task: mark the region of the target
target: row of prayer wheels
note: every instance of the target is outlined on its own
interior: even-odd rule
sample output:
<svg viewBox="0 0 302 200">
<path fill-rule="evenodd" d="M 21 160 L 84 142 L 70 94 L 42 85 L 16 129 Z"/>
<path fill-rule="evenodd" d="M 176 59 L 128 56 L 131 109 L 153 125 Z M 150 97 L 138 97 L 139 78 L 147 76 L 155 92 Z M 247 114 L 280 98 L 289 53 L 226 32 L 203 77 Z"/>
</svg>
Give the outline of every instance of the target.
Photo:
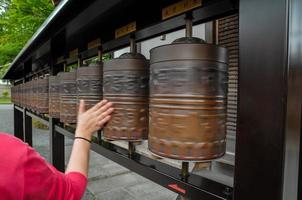
<svg viewBox="0 0 302 200">
<path fill-rule="evenodd" d="M 15 86 L 11 88 L 12 102 L 17 105 L 27 108 L 30 110 L 43 114 L 48 112 L 49 107 L 48 98 L 48 79 L 47 77 L 43 79 L 37 79 L 21 84 Z"/>
<path fill-rule="evenodd" d="M 150 52 L 150 61 L 140 54 L 132 51 L 114 59 L 88 67 L 81 67 L 71 72 L 61 72 L 56 76 L 49 76 L 49 116 L 60 118 L 63 123 L 76 123 L 77 105 L 80 99 L 84 99 L 90 107 L 96 104 L 99 100 L 104 99 L 113 102 L 115 109 L 110 120 L 103 130 L 103 137 L 109 140 L 115 140 L 138 141 L 148 139 L 149 150 L 160 156 L 182 160 L 209 160 L 221 157 L 225 154 L 226 120 L 226 105 L 228 74 L 228 54 L 227 49 L 216 45 L 206 44 L 203 40 L 192 37 L 185 37 L 177 40 L 170 44 L 153 48 Z M 38 104 L 41 96 L 36 94 L 46 92 L 46 88 L 31 92 L 29 101 L 26 96 L 22 104 L 31 108 Z M 19 86 L 12 88 L 14 101 L 19 102 Z M 25 84 L 21 87 L 29 85 L 33 86 L 38 84 L 30 82 Z M 43 79 L 35 81 L 47 80 Z"/>
</svg>

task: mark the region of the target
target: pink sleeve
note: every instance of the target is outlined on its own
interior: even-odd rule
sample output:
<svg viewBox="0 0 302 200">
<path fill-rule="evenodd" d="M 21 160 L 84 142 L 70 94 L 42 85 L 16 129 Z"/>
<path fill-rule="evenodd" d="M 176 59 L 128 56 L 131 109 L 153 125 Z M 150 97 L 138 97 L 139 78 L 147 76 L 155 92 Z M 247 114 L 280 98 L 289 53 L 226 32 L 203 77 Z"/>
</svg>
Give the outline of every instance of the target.
<svg viewBox="0 0 302 200">
<path fill-rule="evenodd" d="M 82 197 L 86 187 L 87 183 L 87 178 L 82 174 L 78 172 L 71 172 L 67 174 L 62 173 L 57 170 L 51 165 L 46 162 L 35 150 L 30 147 L 28 149 L 27 158 L 25 162 L 24 171 L 24 176 L 25 183 L 24 189 L 25 199 L 36 200 L 34 199 L 61 200 L 65 199 L 68 200 L 80 200 Z"/>
</svg>

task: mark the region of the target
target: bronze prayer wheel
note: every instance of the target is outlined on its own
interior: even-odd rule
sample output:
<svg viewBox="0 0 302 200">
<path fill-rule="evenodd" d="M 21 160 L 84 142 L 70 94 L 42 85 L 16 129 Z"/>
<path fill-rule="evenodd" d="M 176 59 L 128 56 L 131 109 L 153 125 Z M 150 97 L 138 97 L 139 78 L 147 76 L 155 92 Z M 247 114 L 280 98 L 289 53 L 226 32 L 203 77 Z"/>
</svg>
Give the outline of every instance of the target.
<svg viewBox="0 0 302 200">
<path fill-rule="evenodd" d="M 39 98 L 38 94 L 39 96 L 38 91 L 39 84 L 38 82 L 40 81 L 36 80 L 33 80 L 32 85 L 32 95 L 31 97 L 32 101 L 31 100 L 32 106 L 31 104 L 31 109 L 36 112 L 38 109 L 38 98 Z"/>
<path fill-rule="evenodd" d="M 25 85 L 26 85 L 25 88 L 25 104 L 27 105 L 24 105 L 28 108 L 31 108 L 32 104 L 31 99 L 32 93 L 31 89 L 32 91 L 32 81 L 28 81 L 30 82 L 26 82 Z"/>
<path fill-rule="evenodd" d="M 24 96 L 23 101 L 24 106 L 23 104 L 23 106 L 29 109 L 31 104 L 30 98 L 31 92 L 31 81 L 27 82 L 26 81 L 23 85 L 23 95 L 24 93 L 23 98 Z"/>
<path fill-rule="evenodd" d="M 29 100 L 30 98 L 29 109 L 33 110 L 34 106 L 35 101 L 34 103 L 34 98 L 35 94 L 34 96 L 34 90 L 35 82 L 34 81 L 36 80 L 31 80 L 30 83 L 30 90 L 29 88 L 30 91 Z"/>
<path fill-rule="evenodd" d="M 17 97 L 18 101 L 17 99 L 17 105 L 21 106 L 21 87 L 22 87 L 20 83 L 18 86 L 17 84 Z"/>
<path fill-rule="evenodd" d="M 22 84 L 23 86 L 23 107 L 28 107 L 28 99 L 27 101 L 28 96 L 27 91 L 28 93 L 28 82 L 26 82 Z"/>
<path fill-rule="evenodd" d="M 21 100 L 20 105 L 23 107 L 25 107 L 25 83 L 24 83 L 20 85 L 21 94 L 20 95 L 21 98 L 19 99 Z"/>
<path fill-rule="evenodd" d="M 40 106 L 41 100 L 40 102 L 41 95 L 40 91 L 41 87 L 41 79 L 37 79 L 35 82 L 36 92 L 36 94 L 34 98 L 36 99 L 35 110 L 37 113 L 40 113 Z"/>
<path fill-rule="evenodd" d="M 24 83 L 24 107 L 29 108 L 30 108 L 31 103 L 30 99 L 31 93 L 31 81 Z"/>
<path fill-rule="evenodd" d="M 47 76 L 46 78 L 40 79 L 39 80 L 38 95 L 39 93 L 38 100 L 38 112 L 42 114 L 45 114 L 49 112 L 49 85 L 48 87 L 49 82 L 49 78 Z"/>
<path fill-rule="evenodd" d="M 197 38 L 188 37 L 179 39 L 168 45 L 161 46 L 151 49 L 150 68 L 150 84 L 149 129 L 149 149 L 156 154 L 165 157 L 182 160 L 211 160 L 225 155 L 226 119 L 226 106 L 228 71 L 228 53 L 227 49 L 219 46 L 208 44 Z"/>
<path fill-rule="evenodd" d="M 21 86 L 22 88 L 21 84 L 19 85 L 17 85 L 17 103 L 20 107 L 21 105 Z"/>
<path fill-rule="evenodd" d="M 49 115 L 54 118 L 60 118 L 60 80 L 59 76 L 50 76 L 49 79 Z"/>
<path fill-rule="evenodd" d="M 134 141 L 146 139 L 148 134 L 148 91 L 149 69 L 149 63 L 143 55 L 134 53 L 126 53 L 119 57 L 120 58 L 110 60 L 104 63 L 103 88 L 104 86 L 104 99 L 106 99 L 114 104 L 114 111 L 111 119 L 104 128 L 104 137 L 113 140 L 123 140 Z"/>
<path fill-rule="evenodd" d="M 76 123 L 76 116 L 77 118 L 76 109 L 77 96 L 76 91 L 77 91 L 76 84 L 76 72 L 63 72 L 59 74 L 60 78 L 60 121 L 66 123 L 71 124 Z"/>
<path fill-rule="evenodd" d="M 77 69 L 77 100 L 78 98 L 77 105 L 77 109 L 79 105 L 79 100 L 84 100 L 85 102 L 85 108 L 88 109 L 92 107 L 99 102 L 102 98 L 102 69 L 103 67 L 101 62 L 93 64 L 87 67 L 81 67 Z"/>
</svg>

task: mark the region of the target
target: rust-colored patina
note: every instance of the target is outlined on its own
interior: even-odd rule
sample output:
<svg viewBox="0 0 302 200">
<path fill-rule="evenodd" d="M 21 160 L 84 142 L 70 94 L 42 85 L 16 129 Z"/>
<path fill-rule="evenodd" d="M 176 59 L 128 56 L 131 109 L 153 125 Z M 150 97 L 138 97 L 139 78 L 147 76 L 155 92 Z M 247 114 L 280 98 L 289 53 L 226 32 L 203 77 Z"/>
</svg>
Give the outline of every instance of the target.
<svg viewBox="0 0 302 200">
<path fill-rule="evenodd" d="M 102 71 L 103 66 L 101 62 L 97 63 L 91 64 L 87 67 L 81 67 L 77 69 L 77 100 L 78 98 L 77 105 L 77 109 L 79 105 L 79 100 L 84 100 L 85 102 L 85 108 L 88 109 L 92 107 L 102 99 L 102 92 L 103 94 L 102 87 L 102 79 L 103 75 L 102 74 L 103 69 Z"/>
<path fill-rule="evenodd" d="M 39 80 L 38 93 L 38 109 L 37 111 L 42 114 L 47 114 L 49 111 L 49 78 L 47 77 L 44 78 Z"/>
<path fill-rule="evenodd" d="M 33 81 L 30 81 L 24 84 L 26 84 L 25 99 L 24 97 L 25 101 L 25 106 L 26 108 L 31 109 L 33 107 L 33 103 L 35 102 L 32 101 L 33 93 L 32 95 L 33 90 L 32 89 L 33 85 Z"/>
<path fill-rule="evenodd" d="M 37 107 L 39 95 L 38 97 L 38 90 L 39 84 L 37 79 L 33 79 L 35 80 L 32 80 L 31 91 L 32 89 L 30 100 L 31 98 L 30 103 L 31 101 L 30 105 L 30 109 L 34 111 L 35 112 L 36 112 L 38 108 Z"/>
<path fill-rule="evenodd" d="M 49 79 L 49 113 L 50 117 L 56 118 L 60 118 L 60 80 L 59 76 L 50 76 Z"/>
<path fill-rule="evenodd" d="M 28 100 L 29 92 L 28 94 L 29 90 L 28 91 L 29 87 L 28 83 L 23 83 L 23 98 L 24 96 L 23 101 L 23 105 L 24 107 L 28 107 L 29 103 Z"/>
<path fill-rule="evenodd" d="M 62 72 L 59 74 L 60 80 L 60 120 L 61 122 L 71 124 L 76 123 L 77 114 L 76 109 L 77 97 L 76 76 L 76 72 L 72 71 L 74 72 Z"/>
<path fill-rule="evenodd" d="M 126 53 L 116 59 L 111 60 L 104 63 L 104 73 L 103 78 L 104 94 L 104 98 L 114 103 L 114 111 L 111 119 L 105 127 L 104 130 L 104 137 L 113 140 L 123 140 L 134 141 L 146 139 L 148 134 L 148 91 L 149 69 L 149 63 L 143 55 L 135 53 Z"/>
<path fill-rule="evenodd" d="M 149 141 L 149 149 L 156 154 L 165 157 L 182 160 L 211 160 L 223 156 L 225 152 L 226 120 L 226 111 L 228 56 L 228 52 L 226 48 L 208 44 L 197 38 L 181 38 L 170 44 L 151 49 L 150 70 L 150 84 Z"/>
</svg>

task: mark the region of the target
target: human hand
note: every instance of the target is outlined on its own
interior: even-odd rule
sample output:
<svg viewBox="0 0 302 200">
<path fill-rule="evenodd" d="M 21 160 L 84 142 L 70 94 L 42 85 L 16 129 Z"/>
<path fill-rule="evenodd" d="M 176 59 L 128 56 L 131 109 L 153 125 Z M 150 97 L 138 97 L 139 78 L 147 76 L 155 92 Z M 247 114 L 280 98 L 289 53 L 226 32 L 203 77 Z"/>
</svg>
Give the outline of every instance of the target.
<svg viewBox="0 0 302 200">
<path fill-rule="evenodd" d="M 77 126 L 75 136 L 78 137 L 83 137 L 89 140 L 91 140 L 92 134 L 103 127 L 105 123 L 109 121 L 111 117 L 110 114 L 113 112 L 112 103 L 107 101 L 108 100 L 103 100 L 101 101 L 93 107 L 86 111 L 85 108 L 85 104 L 84 100 L 80 100 L 79 110 L 78 115 Z"/>
</svg>

